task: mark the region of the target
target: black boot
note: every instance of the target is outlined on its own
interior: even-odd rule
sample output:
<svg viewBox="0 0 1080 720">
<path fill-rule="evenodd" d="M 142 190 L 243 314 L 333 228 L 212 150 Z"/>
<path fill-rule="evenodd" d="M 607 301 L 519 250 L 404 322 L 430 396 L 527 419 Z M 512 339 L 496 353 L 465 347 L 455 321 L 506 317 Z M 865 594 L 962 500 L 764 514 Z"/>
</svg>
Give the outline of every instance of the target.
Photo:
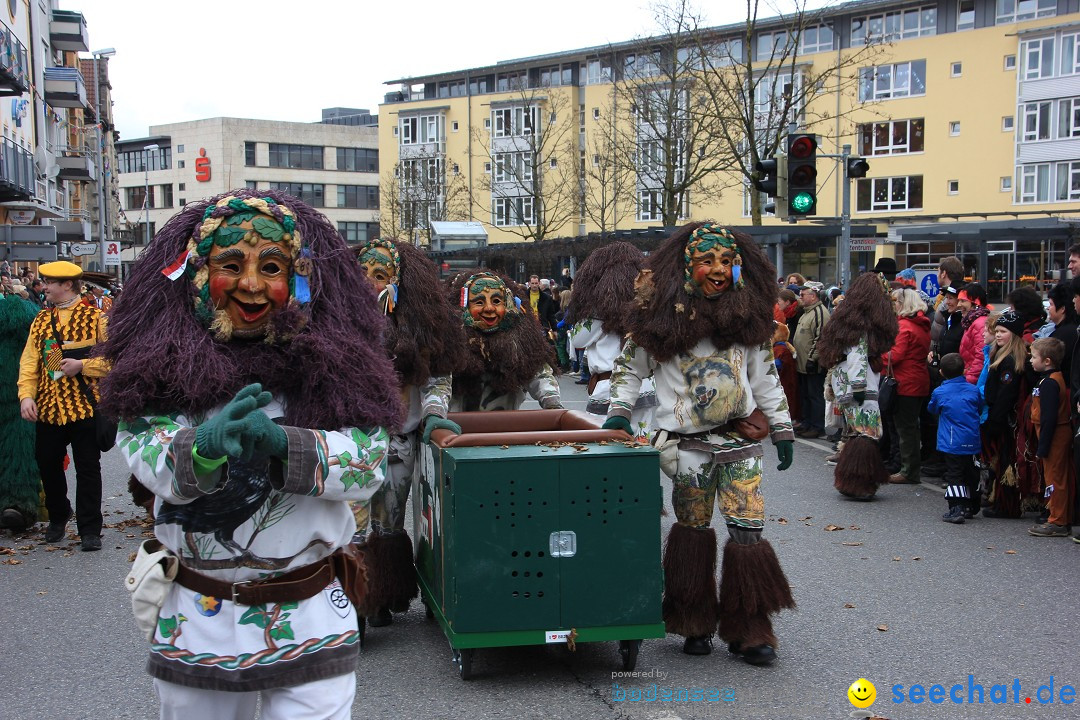
<svg viewBox="0 0 1080 720">
<path fill-rule="evenodd" d="M 711 653 L 712 647 L 712 641 L 711 636 L 694 636 L 685 638 L 683 650 L 684 653 L 692 655 L 707 655 Z"/>
<path fill-rule="evenodd" d="M 963 506 L 961 504 L 957 504 L 950 507 L 949 511 L 942 516 L 943 521 L 955 524 L 963 524 L 965 520 L 965 515 Z"/>
</svg>

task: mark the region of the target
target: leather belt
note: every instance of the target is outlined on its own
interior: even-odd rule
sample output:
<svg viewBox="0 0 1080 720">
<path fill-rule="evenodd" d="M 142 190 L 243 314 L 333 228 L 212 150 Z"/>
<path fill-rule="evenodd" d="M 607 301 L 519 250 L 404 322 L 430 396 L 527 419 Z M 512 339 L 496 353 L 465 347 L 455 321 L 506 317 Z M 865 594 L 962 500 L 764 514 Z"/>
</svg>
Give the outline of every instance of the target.
<svg viewBox="0 0 1080 720">
<path fill-rule="evenodd" d="M 228 599 L 239 605 L 257 605 L 271 603 L 295 602 L 312 597 L 325 588 L 335 577 L 335 571 L 330 556 L 316 562 L 268 579 L 232 582 L 219 580 L 200 573 L 181 563 L 175 581 L 182 586 L 206 596 L 222 599 Z"/>
<path fill-rule="evenodd" d="M 591 395 L 600 381 L 609 379 L 612 375 L 612 371 L 608 371 L 604 372 L 591 374 L 587 389 L 588 394 Z"/>
</svg>

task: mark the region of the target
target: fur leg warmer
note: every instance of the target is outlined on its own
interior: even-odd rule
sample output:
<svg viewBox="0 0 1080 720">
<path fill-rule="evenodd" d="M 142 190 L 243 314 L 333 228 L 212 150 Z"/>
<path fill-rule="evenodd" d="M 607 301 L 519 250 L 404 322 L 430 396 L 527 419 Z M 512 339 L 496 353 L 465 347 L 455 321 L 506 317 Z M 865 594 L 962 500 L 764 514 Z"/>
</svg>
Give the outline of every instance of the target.
<svg viewBox="0 0 1080 720">
<path fill-rule="evenodd" d="M 717 601 L 715 579 L 717 552 L 717 538 L 713 528 L 694 528 L 676 523 L 672 528 L 665 543 L 663 562 L 665 581 L 663 604 L 663 617 L 668 632 L 688 637 L 711 636 L 717 623 Z"/>
<path fill-rule="evenodd" d="M 753 536 L 759 537 L 761 532 L 737 530 L 739 541 L 734 537 L 725 544 L 719 594 L 719 636 L 725 641 L 746 648 L 767 644 L 775 648 L 777 643 L 769 616 L 787 608 L 795 607 L 789 584 L 770 543 L 764 539 L 746 543 Z"/>
<path fill-rule="evenodd" d="M 834 486 L 842 495 L 856 499 L 871 499 L 877 491 L 878 486 L 887 482 L 889 475 L 881 458 L 877 442 L 865 436 L 856 436 L 845 442 L 834 472 Z"/>
<path fill-rule="evenodd" d="M 358 614 L 367 617 L 374 616 L 380 609 L 387 608 L 396 612 L 403 612 L 407 610 L 411 599 L 417 597 L 419 591 L 416 579 L 411 540 L 405 531 L 369 532 L 363 547 L 364 562 L 368 580 L 368 593 L 362 608 L 358 608 Z"/>
</svg>

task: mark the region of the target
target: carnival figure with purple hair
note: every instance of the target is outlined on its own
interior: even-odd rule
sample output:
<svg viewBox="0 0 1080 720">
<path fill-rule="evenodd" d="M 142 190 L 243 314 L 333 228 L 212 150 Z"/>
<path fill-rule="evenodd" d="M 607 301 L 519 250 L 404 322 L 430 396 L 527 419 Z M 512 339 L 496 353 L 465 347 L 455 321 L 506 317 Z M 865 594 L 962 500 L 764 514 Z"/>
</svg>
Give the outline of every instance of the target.
<svg viewBox="0 0 1080 720">
<path fill-rule="evenodd" d="M 448 299 L 459 307 L 466 338 L 465 365 L 453 377 L 451 411 L 519 410 L 527 392 L 544 409 L 562 409 L 559 385 L 552 369 L 556 364 L 554 352 L 540 323 L 516 283 L 500 273 L 479 268 L 461 272 L 448 281 Z"/>
<path fill-rule="evenodd" d="M 586 411 L 604 422 L 609 411 L 610 381 L 615 361 L 621 353 L 635 299 L 635 282 L 644 266 L 645 254 L 629 242 L 615 241 L 594 250 L 580 267 L 575 278 L 575 287 L 564 321 L 571 326 L 570 334 L 575 350 L 583 349 L 587 352 L 590 373 Z M 657 402 L 651 378 L 643 381 L 630 421 L 635 437 L 649 437 Z"/>
<path fill-rule="evenodd" d="M 615 363 L 610 385 L 610 410 L 604 427 L 633 431 L 629 422 L 644 378 L 653 378 L 658 402 L 653 443 L 660 451 L 660 466 L 673 482 L 672 502 L 677 520 L 666 540 L 663 562 L 665 581 L 663 613 L 668 632 L 685 636 L 684 653 L 696 655 L 710 654 L 714 632 L 749 664 L 771 664 L 777 643 L 769 616 L 794 604 L 789 585 L 770 542 L 763 540 L 762 441 L 769 436 L 777 449 L 780 471 L 791 466 L 794 439 L 786 398 L 772 358 L 773 308 L 777 298 L 776 269 L 750 237 L 714 224 L 691 223 L 679 229 L 647 259 L 638 284 L 638 302 L 628 321 L 629 337 Z M 724 548 L 720 587 L 716 583 L 717 537 L 710 523 L 718 505 L 729 536 Z"/>
<path fill-rule="evenodd" d="M 380 239 L 356 248 L 360 265 L 379 294 L 379 306 L 388 319 L 385 346 L 399 377 L 403 402 L 407 413 L 401 432 L 391 435 L 386 480 L 369 505 L 356 502 L 357 541 L 363 543 L 368 579 L 368 593 L 364 607 L 358 609 L 372 627 L 390 625 L 393 612 L 405 612 L 418 591 L 410 539 L 403 524 L 420 441 L 427 442 L 433 429 L 442 428 L 461 433 L 460 426 L 446 419 L 452 388 L 452 374 L 464 364 L 464 335 L 455 310 L 446 300 L 433 262 L 411 243 Z"/>
<path fill-rule="evenodd" d="M 242 189 L 188 206 L 165 225 L 145 251 L 113 309 L 104 354 L 114 369 L 103 385 L 102 408 L 121 420 L 117 441 L 135 477 L 155 494 L 155 535 L 179 561 L 179 570 L 152 625 L 144 628 L 152 643 L 149 666 L 161 704 L 161 718 L 254 718 L 258 703 L 263 718 L 294 718 L 302 706 L 311 717 L 346 718 L 351 716 L 360 636 L 353 589 L 337 559 L 352 539 L 356 525 L 348 503 L 368 501 L 384 482 L 391 431 L 401 426 L 402 409 L 395 372 L 381 344 L 385 323 L 372 290 L 343 239 L 325 217 L 293 197 L 276 192 Z"/>
</svg>

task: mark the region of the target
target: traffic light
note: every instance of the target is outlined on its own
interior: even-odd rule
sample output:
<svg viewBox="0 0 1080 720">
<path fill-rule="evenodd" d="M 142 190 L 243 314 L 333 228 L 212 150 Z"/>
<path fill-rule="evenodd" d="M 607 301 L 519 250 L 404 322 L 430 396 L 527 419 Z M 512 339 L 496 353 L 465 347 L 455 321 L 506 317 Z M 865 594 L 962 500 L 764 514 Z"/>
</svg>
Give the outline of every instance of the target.
<svg viewBox="0 0 1080 720">
<path fill-rule="evenodd" d="M 787 158 L 781 154 L 771 158 L 760 160 L 755 164 L 755 168 L 760 178 L 754 181 L 755 189 L 765 193 L 772 201 L 762 207 L 762 212 L 775 213 L 780 219 L 786 219 L 787 215 L 786 197 L 787 193 Z"/>
<path fill-rule="evenodd" d="M 866 177 L 868 171 L 870 166 L 866 159 L 862 157 L 851 156 L 847 158 L 846 173 L 846 178 L 850 179 L 854 179 Z"/>
<path fill-rule="evenodd" d="M 816 134 L 795 134 L 788 135 L 787 196 L 787 207 L 789 216 L 794 218 L 816 215 L 817 195 L 817 153 L 818 143 Z"/>
</svg>

